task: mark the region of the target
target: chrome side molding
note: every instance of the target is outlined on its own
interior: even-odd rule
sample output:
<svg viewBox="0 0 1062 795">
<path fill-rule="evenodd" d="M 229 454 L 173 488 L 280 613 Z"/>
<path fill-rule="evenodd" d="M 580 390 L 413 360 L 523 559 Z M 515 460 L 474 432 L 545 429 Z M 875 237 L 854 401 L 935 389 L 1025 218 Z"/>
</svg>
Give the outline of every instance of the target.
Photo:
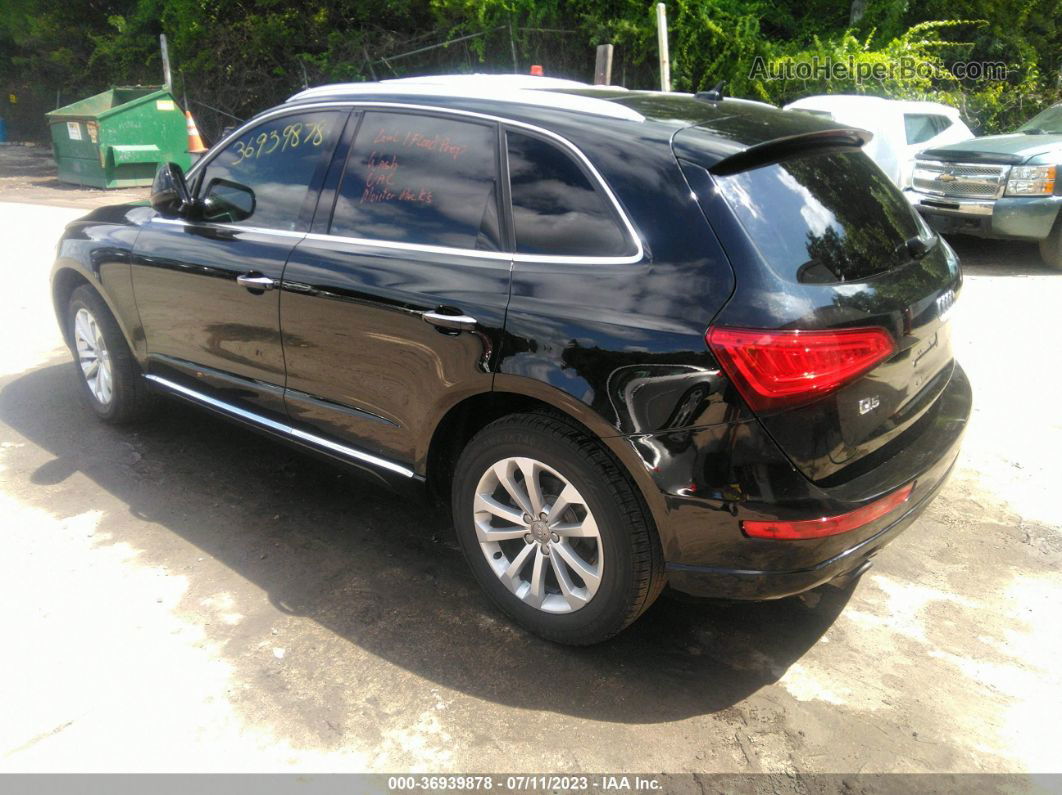
<svg viewBox="0 0 1062 795">
<path fill-rule="evenodd" d="M 279 422 L 202 393 L 185 386 L 153 374 L 145 374 L 146 379 L 170 391 L 230 415 L 329 452 L 410 478 L 416 478 L 416 473 L 407 467 L 354 448 L 302 430 L 285 423 Z"/>
</svg>

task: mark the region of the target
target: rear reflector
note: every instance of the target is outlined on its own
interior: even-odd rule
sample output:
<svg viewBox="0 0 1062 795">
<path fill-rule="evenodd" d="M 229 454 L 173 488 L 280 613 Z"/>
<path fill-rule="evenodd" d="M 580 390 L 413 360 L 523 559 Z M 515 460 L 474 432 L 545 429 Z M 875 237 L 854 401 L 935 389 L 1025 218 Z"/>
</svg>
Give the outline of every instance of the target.
<svg viewBox="0 0 1062 795">
<path fill-rule="evenodd" d="M 752 409 L 758 411 L 788 407 L 813 400 L 861 376 L 894 353 L 895 345 L 890 335 L 882 327 L 804 331 L 796 330 L 764 330 L 712 327 L 706 333 L 706 342 L 735 386 Z"/>
<path fill-rule="evenodd" d="M 907 501 L 915 485 L 913 482 L 881 499 L 845 514 L 809 520 L 791 521 L 741 521 L 741 529 L 749 537 L 773 539 L 803 539 L 816 538 L 844 533 L 862 527 L 891 512 Z"/>
</svg>

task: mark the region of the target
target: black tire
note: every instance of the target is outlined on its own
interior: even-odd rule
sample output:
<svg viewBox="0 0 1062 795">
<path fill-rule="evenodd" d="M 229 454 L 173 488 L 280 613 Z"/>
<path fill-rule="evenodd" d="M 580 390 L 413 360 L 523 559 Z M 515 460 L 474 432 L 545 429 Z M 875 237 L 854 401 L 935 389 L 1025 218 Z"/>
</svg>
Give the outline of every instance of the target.
<svg viewBox="0 0 1062 795">
<path fill-rule="evenodd" d="M 1039 242 L 1040 253 L 1043 263 L 1054 270 L 1062 270 L 1062 217 L 1056 223 L 1050 235 Z"/>
<path fill-rule="evenodd" d="M 150 409 L 152 401 L 147 385 L 123 335 L 108 307 L 96 291 L 87 284 L 73 290 L 67 307 L 66 318 L 68 344 L 74 357 L 74 368 L 83 400 L 101 420 L 114 424 L 122 424 L 138 420 Z M 83 310 L 87 311 L 96 324 L 105 346 L 111 374 L 109 399 L 101 400 L 90 385 L 80 363 L 75 326 L 78 313 Z"/>
<path fill-rule="evenodd" d="M 457 462 L 452 487 L 453 518 L 458 540 L 474 575 L 494 603 L 520 625 L 545 639 L 571 645 L 588 645 L 608 639 L 632 623 L 657 599 L 665 584 L 662 552 L 653 519 L 633 483 L 602 445 L 567 422 L 546 414 L 519 414 L 502 418 L 485 427 L 466 445 Z M 511 457 L 531 457 L 562 475 L 579 493 L 596 520 L 604 563 L 597 591 L 582 607 L 566 613 L 547 613 L 523 601 L 498 578 L 479 544 L 474 518 L 475 495 L 480 479 L 495 463 Z"/>
</svg>

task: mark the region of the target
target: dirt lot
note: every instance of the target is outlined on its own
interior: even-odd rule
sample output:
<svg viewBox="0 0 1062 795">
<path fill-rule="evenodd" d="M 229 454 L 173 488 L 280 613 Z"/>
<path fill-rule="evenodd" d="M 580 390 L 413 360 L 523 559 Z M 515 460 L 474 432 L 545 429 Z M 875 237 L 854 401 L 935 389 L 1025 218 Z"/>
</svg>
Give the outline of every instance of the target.
<svg viewBox="0 0 1062 795">
<path fill-rule="evenodd" d="M 59 182 L 51 148 L 45 145 L 0 145 L 0 201 L 17 201 L 22 203 L 90 209 L 94 207 L 146 198 L 150 195 L 148 188 L 131 188 L 112 190 L 84 188 Z"/>
<path fill-rule="evenodd" d="M 330 770 L 419 771 L 904 771 L 1062 771 L 1060 756 L 1062 558 L 1059 450 L 1062 446 L 1055 316 L 1062 304 L 1062 276 L 1041 269 L 1033 247 L 957 240 L 968 277 L 955 317 L 958 352 L 976 388 L 976 410 L 955 476 L 923 518 L 877 558 L 876 566 L 850 591 L 825 588 L 800 599 L 749 605 L 691 605 L 662 599 L 631 631 L 600 647 L 576 650 L 551 646 L 512 628 L 491 609 L 472 581 L 443 522 L 350 476 L 189 408 L 168 403 L 153 424 L 123 431 L 96 423 L 78 403 L 47 295 L 46 275 L 62 225 L 81 212 L 36 203 L 83 207 L 113 198 L 47 186 L 47 173 L 1 179 L 0 215 L 0 232 L 7 243 L 6 286 L 0 300 L 0 503 L 0 631 L 4 652 L 0 666 L 0 771 Z"/>
</svg>

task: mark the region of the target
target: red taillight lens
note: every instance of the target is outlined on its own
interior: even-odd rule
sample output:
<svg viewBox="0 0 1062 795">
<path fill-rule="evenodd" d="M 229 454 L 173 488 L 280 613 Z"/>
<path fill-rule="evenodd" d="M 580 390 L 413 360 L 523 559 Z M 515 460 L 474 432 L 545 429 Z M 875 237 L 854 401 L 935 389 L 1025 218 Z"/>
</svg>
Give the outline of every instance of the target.
<svg viewBox="0 0 1062 795">
<path fill-rule="evenodd" d="M 912 483 L 881 499 L 848 513 L 835 516 L 809 520 L 791 521 L 768 521 L 750 520 L 741 522 L 742 531 L 748 536 L 757 538 L 778 539 L 802 539 L 815 538 L 848 532 L 868 524 L 894 510 L 907 501 L 915 485 Z"/>
<path fill-rule="evenodd" d="M 787 330 L 760 330 L 713 327 L 706 332 L 706 342 L 735 386 L 753 410 L 767 410 L 803 403 L 825 394 L 862 375 L 893 354 L 895 345 L 890 335 L 882 328 L 801 331 Z"/>
</svg>

